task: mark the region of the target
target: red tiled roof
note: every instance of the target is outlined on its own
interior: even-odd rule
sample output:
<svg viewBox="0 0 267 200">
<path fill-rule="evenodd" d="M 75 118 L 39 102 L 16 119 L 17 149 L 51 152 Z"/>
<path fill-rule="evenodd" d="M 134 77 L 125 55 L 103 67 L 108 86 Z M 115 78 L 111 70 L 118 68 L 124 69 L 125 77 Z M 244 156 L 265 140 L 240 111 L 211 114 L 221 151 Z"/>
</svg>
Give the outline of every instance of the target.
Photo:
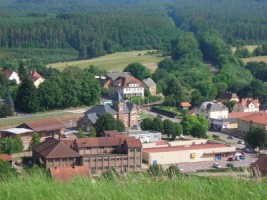
<svg viewBox="0 0 267 200">
<path fill-rule="evenodd" d="M 243 121 L 248 121 L 253 123 L 267 125 L 267 113 L 263 111 L 264 112 L 258 112 L 242 117 L 238 118 Z"/>
<path fill-rule="evenodd" d="M 10 155 L 6 154 L 0 154 L 0 160 L 7 161 L 11 161 L 12 159 L 12 157 Z"/>
<path fill-rule="evenodd" d="M 61 141 L 58 140 L 54 138 L 48 138 L 48 139 L 34 147 L 32 151 L 46 158 L 67 158 L 80 157 L 80 154 L 73 150 L 68 146 Z"/>
<path fill-rule="evenodd" d="M 155 153 L 176 151 L 192 150 L 199 149 L 206 149 L 215 148 L 219 148 L 228 147 L 224 144 L 196 144 L 198 145 L 182 146 L 176 146 L 164 147 L 148 148 L 143 149 L 143 152 L 151 153 Z"/>
<path fill-rule="evenodd" d="M 121 133 L 120 133 L 116 130 L 106 130 L 105 132 L 104 130 L 104 135 L 107 137 L 113 137 L 117 135 L 121 135 Z"/>
<path fill-rule="evenodd" d="M 253 114 L 256 112 L 235 112 L 233 113 L 228 113 L 228 118 L 238 118 Z"/>
<path fill-rule="evenodd" d="M 267 172 L 267 155 L 265 154 L 263 155 L 262 155 L 255 161 L 256 162 L 252 164 L 252 167 L 260 170 L 261 171 Z"/>
<path fill-rule="evenodd" d="M 82 177 L 90 178 L 90 174 L 89 169 L 85 166 L 77 166 L 73 167 L 69 167 L 55 168 L 50 168 L 50 173 L 52 178 L 58 181 L 68 181 L 75 177 Z"/>
<path fill-rule="evenodd" d="M 243 98 L 237 103 L 240 104 L 241 104 L 243 108 L 248 108 L 248 106 L 251 102 L 252 103 L 255 105 L 255 108 L 259 108 L 259 101 L 257 99 L 247 98 Z"/>
<path fill-rule="evenodd" d="M 14 72 L 15 71 L 4 70 L 0 70 L 0 74 L 2 74 L 6 76 L 8 79 Z"/>
<path fill-rule="evenodd" d="M 140 140 L 138 139 L 132 138 L 129 138 L 125 139 L 125 141 L 126 142 L 128 147 L 131 148 L 141 148 L 142 146 L 142 144 Z"/>
<path fill-rule="evenodd" d="M 66 126 L 61 122 L 58 119 L 54 118 L 53 119 L 39 120 L 40 121 L 25 122 L 25 123 L 18 126 L 17 126 L 18 128 L 23 126 L 25 124 L 30 128 L 35 131 L 48 131 L 59 130 L 65 128 Z"/>
<path fill-rule="evenodd" d="M 77 138 L 75 141 L 76 145 L 77 143 L 78 148 L 85 147 L 94 147 L 111 146 L 116 146 L 121 144 L 121 139 L 118 137 L 100 137 L 98 138 Z"/>
<path fill-rule="evenodd" d="M 169 144 L 165 141 L 156 141 L 155 144 L 158 145 L 166 145 Z"/>
<path fill-rule="evenodd" d="M 190 107 L 192 105 L 188 102 L 181 102 L 181 106 L 184 107 Z"/>
<path fill-rule="evenodd" d="M 34 81 L 38 80 L 40 78 L 44 79 L 39 73 L 35 71 L 31 71 L 30 74 L 31 79 Z"/>
<path fill-rule="evenodd" d="M 129 84 L 139 84 L 138 88 L 139 87 L 144 87 L 143 83 L 139 80 L 132 76 L 128 76 L 124 77 L 118 77 L 115 81 L 114 79 L 114 83 L 119 84 L 120 84 L 120 87 L 128 88 L 129 86 Z"/>
</svg>

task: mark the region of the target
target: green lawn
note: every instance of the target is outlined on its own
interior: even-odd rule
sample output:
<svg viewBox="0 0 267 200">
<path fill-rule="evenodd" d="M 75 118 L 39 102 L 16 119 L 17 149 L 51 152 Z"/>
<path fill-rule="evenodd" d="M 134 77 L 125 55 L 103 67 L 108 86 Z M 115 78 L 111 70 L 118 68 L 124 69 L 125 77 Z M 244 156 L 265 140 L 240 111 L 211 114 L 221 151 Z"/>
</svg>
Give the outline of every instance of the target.
<svg viewBox="0 0 267 200">
<path fill-rule="evenodd" d="M 94 65 L 100 68 L 100 69 L 104 69 L 108 71 L 122 71 L 128 64 L 136 62 L 140 62 L 141 63 L 153 71 L 157 68 L 158 62 L 159 62 L 165 58 L 159 55 L 148 55 L 144 54 L 149 51 L 147 50 L 142 50 L 144 51 L 139 51 L 123 52 L 111 54 L 96 58 L 87 60 L 72 61 L 68 62 L 52 63 L 47 65 L 55 68 L 61 71 L 65 68 L 71 66 L 76 66 L 81 68 L 85 68 L 91 66 L 89 65 Z"/>
</svg>

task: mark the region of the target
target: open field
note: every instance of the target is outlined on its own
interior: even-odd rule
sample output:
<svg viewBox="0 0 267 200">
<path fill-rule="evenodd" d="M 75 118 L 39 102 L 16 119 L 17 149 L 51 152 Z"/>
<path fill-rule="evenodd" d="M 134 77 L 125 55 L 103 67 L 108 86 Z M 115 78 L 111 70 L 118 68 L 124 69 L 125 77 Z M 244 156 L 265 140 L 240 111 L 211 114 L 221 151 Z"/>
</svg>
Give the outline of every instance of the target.
<svg viewBox="0 0 267 200">
<path fill-rule="evenodd" d="M 247 45 L 243 46 L 243 47 L 247 48 L 250 53 L 251 53 L 255 50 L 254 49 L 258 47 L 257 45 Z M 234 54 L 237 48 L 236 47 L 232 47 L 232 51 Z"/>
<path fill-rule="evenodd" d="M 267 56 L 255 56 L 257 57 L 243 58 L 242 60 L 245 64 L 249 62 L 262 62 L 260 61 L 267 63 Z"/>
<path fill-rule="evenodd" d="M 158 62 L 159 62 L 165 58 L 159 55 L 148 55 L 144 54 L 149 51 L 147 50 L 142 50 L 144 51 L 139 51 L 123 52 L 111 54 L 96 58 L 87 60 L 72 61 L 68 62 L 52 63 L 47 65 L 55 68 L 61 71 L 65 68 L 71 66 L 76 66 L 81 68 L 85 68 L 91 66 L 89 65 L 94 65 L 100 68 L 100 69 L 104 69 L 108 71 L 122 71 L 128 64 L 132 63 L 137 62 L 141 63 L 153 71 L 157 68 Z"/>
<path fill-rule="evenodd" d="M 0 129 L 10 128 L 23 123 L 26 122 L 34 121 L 43 120 L 47 119 L 56 118 L 65 124 L 67 127 L 74 126 L 78 118 L 79 118 L 83 115 L 82 114 L 66 112 L 64 113 L 59 113 L 48 115 L 39 115 L 37 114 L 36 116 L 28 117 L 27 118 L 22 116 L 20 117 L 12 118 L 4 118 L 10 120 L 3 120 L 5 121 L 0 120 Z"/>
</svg>

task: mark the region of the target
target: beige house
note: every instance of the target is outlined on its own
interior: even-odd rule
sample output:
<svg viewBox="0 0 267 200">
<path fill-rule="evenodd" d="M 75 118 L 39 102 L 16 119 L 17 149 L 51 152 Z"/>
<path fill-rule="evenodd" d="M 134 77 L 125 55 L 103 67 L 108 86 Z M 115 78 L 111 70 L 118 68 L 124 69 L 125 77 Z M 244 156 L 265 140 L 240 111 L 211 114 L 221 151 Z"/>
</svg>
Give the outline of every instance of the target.
<svg viewBox="0 0 267 200">
<path fill-rule="evenodd" d="M 202 140 L 180 141 L 176 142 L 164 143 L 160 144 L 159 142 L 152 144 L 147 145 L 143 144 L 143 152 L 142 156 L 144 161 L 149 164 L 173 164 L 189 162 L 213 161 L 216 160 L 227 160 L 231 156 L 233 156 L 236 152 L 236 148 L 233 146 L 228 146 L 224 144 L 212 141 L 201 139 Z"/>
<path fill-rule="evenodd" d="M 259 110 L 260 103 L 259 102 L 257 99 L 247 98 L 242 98 L 240 101 L 235 104 L 233 108 L 233 112 L 258 112 Z"/>
<path fill-rule="evenodd" d="M 228 118 L 228 108 L 224 105 L 222 103 L 212 102 L 203 102 L 201 106 L 195 109 L 195 112 L 197 116 L 202 116 L 206 118 L 208 121 L 210 126 L 212 123 L 212 119 L 221 119 Z"/>
<path fill-rule="evenodd" d="M 245 137 L 246 134 L 249 130 L 251 126 L 258 126 L 264 128 L 266 131 L 267 129 L 267 113 L 265 112 L 259 112 L 255 113 L 242 117 L 238 119 L 238 135 L 241 137 Z"/>
<path fill-rule="evenodd" d="M 155 96 L 156 94 L 156 86 L 157 86 L 155 82 L 150 78 L 146 78 L 148 79 L 144 79 L 143 82 L 143 83 L 146 89 L 147 88 L 150 92 L 150 94 Z"/>
<path fill-rule="evenodd" d="M 33 84 L 34 84 L 37 89 L 41 83 L 45 81 L 45 80 L 40 74 L 35 71 L 31 71 L 30 73 L 30 77 L 33 82 Z"/>
</svg>

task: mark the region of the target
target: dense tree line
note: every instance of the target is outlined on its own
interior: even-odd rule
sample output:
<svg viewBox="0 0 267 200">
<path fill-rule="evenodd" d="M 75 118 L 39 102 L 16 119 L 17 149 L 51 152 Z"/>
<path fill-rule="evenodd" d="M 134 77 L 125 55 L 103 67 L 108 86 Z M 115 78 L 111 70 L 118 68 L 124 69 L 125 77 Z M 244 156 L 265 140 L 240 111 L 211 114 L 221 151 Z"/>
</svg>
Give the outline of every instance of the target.
<svg viewBox="0 0 267 200">
<path fill-rule="evenodd" d="M 15 106 L 18 111 L 23 112 L 32 112 L 49 110 L 56 109 L 61 109 L 75 106 L 86 105 L 92 105 L 99 102 L 101 93 L 100 85 L 99 84 L 92 74 L 88 73 L 88 69 L 70 68 L 65 69 L 62 73 L 58 72 L 56 75 L 49 77 L 37 88 L 36 88 L 25 72 L 20 72 L 22 83 L 19 85 L 15 101 Z"/>
<path fill-rule="evenodd" d="M 200 1 L 196 0 L 175 0 L 173 4 L 169 8 L 169 15 L 172 16 L 177 26 L 183 30 L 192 32 L 198 35 L 198 34 L 209 31 L 215 31 L 220 34 L 228 43 L 235 44 L 243 44 L 260 41 L 266 41 L 267 37 L 267 25 L 266 21 L 267 13 L 266 14 L 267 6 L 267 2 L 263 1 L 247 0 L 248 1 L 238 0 L 233 1 L 229 0 L 204 0 Z"/>
<path fill-rule="evenodd" d="M 37 17 L 30 15 L 14 16 L 10 17 L 0 16 L 0 48 L 19 48 L 56 49 L 74 49 L 79 53 L 79 57 L 83 59 L 97 57 L 109 53 L 121 51 L 126 51 L 136 49 L 169 49 L 169 42 L 173 37 L 177 31 L 175 25 L 168 16 L 164 9 L 159 6 L 153 4 L 152 10 L 149 3 L 140 5 L 136 3 L 136 7 L 132 6 L 128 8 L 127 6 L 101 5 L 95 7 L 91 4 L 90 12 L 79 12 L 59 13 L 51 15 L 41 15 Z"/>
</svg>

